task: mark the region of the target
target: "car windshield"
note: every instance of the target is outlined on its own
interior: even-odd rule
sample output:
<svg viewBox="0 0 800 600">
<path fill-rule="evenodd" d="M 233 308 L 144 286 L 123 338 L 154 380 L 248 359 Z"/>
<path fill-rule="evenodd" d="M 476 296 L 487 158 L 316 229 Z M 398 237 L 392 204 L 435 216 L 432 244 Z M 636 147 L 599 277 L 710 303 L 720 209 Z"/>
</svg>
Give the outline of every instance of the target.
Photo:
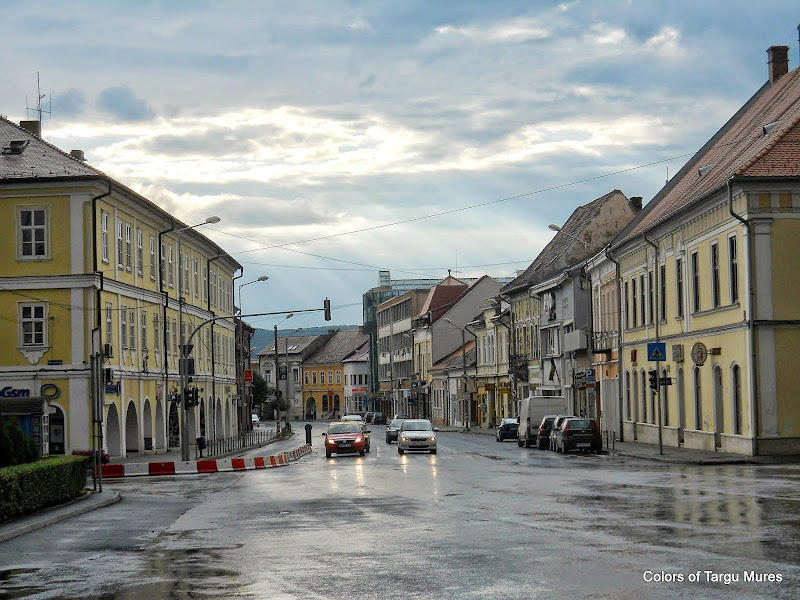
<svg viewBox="0 0 800 600">
<path fill-rule="evenodd" d="M 350 423 L 337 423 L 329 425 L 328 433 L 332 434 L 345 433 L 360 433 L 360 426 L 356 423 L 352 422 Z"/>
<path fill-rule="evenodd" d="M 581 428 L 585 429 L 591 427 L 591 419 L 569 419 L 569 423 L 570 429 L 574 429 Z"/>
<path fill-rule="evenodd" d="M 518 424 L 518 422 L 516 418 L 504 418 L 501 423 L 501 425 L 512 424 Z"/>
<path fill-rule="evenodd" d="M 399 428 L 402 424 L 404 420 L 400 419 L 396 419 L 392 421 L 391 420 L 390 427 L 393 428 Z"/>
<path fill-rule="evenodd" d="M 428 431 L 432 430 L 431 422 L 427 421 L 405 421 L 402 427 L 404 431 Z"/>
</svg>

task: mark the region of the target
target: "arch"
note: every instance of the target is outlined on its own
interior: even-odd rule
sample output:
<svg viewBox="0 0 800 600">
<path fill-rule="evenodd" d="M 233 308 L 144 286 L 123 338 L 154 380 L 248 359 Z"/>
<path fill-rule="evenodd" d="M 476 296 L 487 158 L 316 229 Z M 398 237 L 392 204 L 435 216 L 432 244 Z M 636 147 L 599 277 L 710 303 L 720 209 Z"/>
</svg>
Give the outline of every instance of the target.
<svg viewBox="0 0 800 600">
<path fill-rule="evenodd" d="M 168 429 L 168 443 L 169 447 L 180 447 L 180 442 L 179 415 L 178 411 L 179 407 L 179 402 L 169 402 Z"/>
<path fill-rule="evenodd" d="M 206 422 L 205 399 L 201 398 L 199 406 L 199 432 L 200 436 L 206 436 Z"/>
<path fill-rule="evenodd" d="M 105 432 L 104 439 L 106 452 L 111 456 L 122 457 L 122 445 L 120 421 L 120 417 L 115 403 L 110 404 L 106 415 Z"/>
<path fill-rule="evenodd" d="M 197 422 L 198 418 L 196 412 L 193 407 L 191 410 L 187 411 L 186 410 L 185 421 L 187 429 L 187 438 L 190 445 L 193 443 L 197 436 Z"/>
<path fill-rule="evenodd" d="M 333 407 L 334 413 L 339 414 L 340 412 L 340 398 L 338 394 L 335 394 L 333 398 Z"/>
<path fill-rule="evenodd" d="M 215 402 L 212 396 L 209 400 L 214 408 L 213 412 L 214 418 L 214 431 L 213 433 L 214 439 L 225 439 L 225 430 L 223 420 L 223 413 L 222 408 L 219 402 Z"/>
<path fill-rule="evenodd" d="M 51 402 L 48 423 L 49 432 L 48 436 L 49 452 L 50 455 L 61 454 L 65 454 L 66 446 L 66 442 L 65 419 L 64 412 L 61 407 Z"/>
<path fill-rule="evenodd" d="M 733 424 L 732 433 L 738 435 L 742 434 L 743 413 L 741 385 L 741 369 L 737 363 L 731 364 L 731 409 L 733 420 Z"/>
<path fill-rule="evenodd" d="M 683 444 L 683 432 L 686 427 L 684 375 L 683 367 L 678 367 L 676 377 L 676 383 L 677 405 L 678 413 L 679 443 Z"/>
<path fill-rule="evenodd" d="M 317 410 L 316 402 L 315 397 L 311 396 L 307 398 L 305 408 L 306 418 L 315 418 Z"/>
<path fill-rule="evenodd" d="M 633 412 L 630 419 L 634 422 L 638 422 L 639 405 L 638 396 L 638 374 L 635 369 L 633 372 L 633 404 L 632 406 Z"/>
<path fill-rule="evenodd" d="M 646 372 L 643 368 L 640 372 L 641 404 L 641 410 L 640 419 L 642 423 L 647 423 L 647 399 L 648 383 L 646 375 Z"/>
<path fill-rule="evenodd" d="M 140 436 L 139 429 L 139 421 L 135 403 L 133 400 L 129 400 L 125 414 L 124 429 L 125 427 L 125 453 L 134 452 L 140 452 L 140 447 L 139 440 Z"/>
<path fill-rule="evenodd" d="M 721 435 L 724 430 L 724 424 L 725 418 L 724 409 L 722 377 L 722 371 L 719 364 L 715 364 L 713 368 L 713 389 L 714 411 L 714 424 L 715 444 L 717 448 L 721 448 Z"/>
<path fill-rule="evenodd" d="M 155 447 L 160 450 L 166 450 L 165 420 L 164 415 L 163 401 L 156 401 L 155 434 Z"/>
<path fill-rule="evenodd" d="M 224 438 L 232 437 L 236 434 L 232 429 L 230 409 L 230 405 L 225 403 L 224 412 L 223 426 Z M 217 398 L 218 403 L 222 401 L 218 398 Z"/>
<path fill-rule="evenodd" d="M 696 430 L 700 431 L 703 429 L 702 418 L 702 401 L 701 374 L 699 366 L 695 366 L 693 369 L 693 382 L 694 404 L 694 412 L 695 420 L 694 425 Z"/>
<path fill-rule="evenodd" d="M 631 376 L 630 371 L 626 371 L 625 375 L 626 405 L 626 414 L 627 420 L 632 421 L 631 388 Z"/>
<path fill-rule="evenodd" d="M 143 437 L 145 441 L 144 444 L 144 450 L 154 450 L 153 439 L 153 421 L 151 404 L 149 398 L 145 398 L 142 415 L 142 427 Z M 148 439 L 149 441 L 149 448 L 148 445 Z"/>
<path fill-rule="evenodd" d="M 327 412 L 329 408 L 328 405 L 328 396 L 323 394 L 322 399 L 322 412 Z"/>
</svg>

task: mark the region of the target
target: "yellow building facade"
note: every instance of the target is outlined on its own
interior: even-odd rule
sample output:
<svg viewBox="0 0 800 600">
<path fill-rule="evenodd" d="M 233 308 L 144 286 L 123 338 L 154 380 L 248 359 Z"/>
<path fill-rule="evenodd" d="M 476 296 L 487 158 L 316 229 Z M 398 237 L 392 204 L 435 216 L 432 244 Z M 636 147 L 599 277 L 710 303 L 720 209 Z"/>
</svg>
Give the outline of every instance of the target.
<svg viewBox="0 0 800 600">
<path fill-rule="evenodd" d="M 135 452 L 155 452 L 180 444 L 178 403 L 169 400 L 177 395 L 180 328 L 187 339 L 199 324 L 213 317 L 233 314 L 233 274 L 242 267 L 215 244 L 136 193 L 4 119 L 0 121 L 0 234 L 4 240 L 0 273 L 0 313 L 4 339 L 16 341 L 0 349 L 0 386 L 39 401 L 23 406 L 0 402 L 0 412 L 34 425 L 43 453 L 63 453 L 94 448 L 102 432 L 103 448 L 115 457 Z M 187 432 L 192 444 L 196 437 L 223 438 L 238 432 L 234 356 L 234 323 L 232 318 L 218 320 L 196 331 L 191 354 L 195 372 L 191 386 L 202 390 L 199 406 L 187 411 Z M 178 288 L 183 290 L 183 323 L 179 321 Z"/>
<path fill-rule="evenodd" d="M 795 373 L 800 342 L 800 195 L 800 71 L 789 72 L 785 47 L 770 48 L 770 80 L 670 182 L 650 203 L 628 230 L 614 243 L 610 253 L 620 266 L 622 349 L 620 373 L 623 387 L 622 415 L 624 439 L 743 454 L 797 454 L 800 450 L 800 385 Z M 648 354 L 648 343 L 665 343 L 664 357 Z M 652 369 L 670 385 L 650 386 Z"/>
</svg>

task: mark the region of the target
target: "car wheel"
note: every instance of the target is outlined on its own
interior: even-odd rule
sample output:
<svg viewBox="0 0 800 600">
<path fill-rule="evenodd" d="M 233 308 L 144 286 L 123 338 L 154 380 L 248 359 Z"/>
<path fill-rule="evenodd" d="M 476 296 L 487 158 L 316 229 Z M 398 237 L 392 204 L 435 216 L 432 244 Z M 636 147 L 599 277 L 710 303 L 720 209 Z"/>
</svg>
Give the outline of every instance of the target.
<svg viewBox="0 0 800 600">
<path fill-rule="evenodd" d="M 403 449 L 398 446 L 398 452 L 401 456 L 402 455 L 405 453 Z"/>
<path fill-rule="evenodd" d="M 497 442 L 501 442 L 503 440 L 498 436 L 496 436 L 496 440 Z"/>
<path fill-rule="evenodd" d="M 365 451 L 363 450 L 362 449 L 359 453 L 361 457 L 362 455 L 362 458 L 365 454 Z"/>
<path fill-rule="evenodd" d="M 391 442 L 389 438 L 387 437 L 386 436 L 385 440 L 387 444 L 390 444 Z"/>
<path fill-rule="evenodd" d="M 431 449 L 430 452 L 430 454 L 434 455 L 437 454 L 437 449 Z"/>
<path fill-rule="evenodd" d="M 530 442 L 528 438 L 526 436 L 525 440 L 524 445 L 527 449 L 528 448 L 530 447 Z"/>
<path fill-rule="evenodd" d="M 326 451 L 326 458 L 331 458 L 331 452 Z"/>
<path fill-rule="evenodd" d="M 561 448 L 561 452 L 566 455 L 567 454 L 569 453 L 569 449 L 567 445 L 562 443 Z"/>
</svg>

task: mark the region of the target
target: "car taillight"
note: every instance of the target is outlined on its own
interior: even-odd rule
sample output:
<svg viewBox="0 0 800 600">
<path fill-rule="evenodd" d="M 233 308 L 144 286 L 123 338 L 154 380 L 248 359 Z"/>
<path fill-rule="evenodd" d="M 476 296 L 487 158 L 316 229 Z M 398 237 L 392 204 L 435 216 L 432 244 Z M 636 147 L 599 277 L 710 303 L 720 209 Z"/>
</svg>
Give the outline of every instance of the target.
<svg viewBox="0 0 800 600">
<path fill-rule="evenodd" d="M 600 429 L 599 422 L 596 421 L 594 422 L 596 430 L 599 436 L 600 432 Z"/>
<path fill-rule="evenodd" d="M 544 427 L 540 426 L 539 431 L 540 434 L 544 434 L 545 432 L 545 431 Z"/>
<path fill-rule="evenodd" d="M 569 430 L 569 421 L 568 421 L 564 424 L 563 431 L 566 432 Z"/>
</svg>

